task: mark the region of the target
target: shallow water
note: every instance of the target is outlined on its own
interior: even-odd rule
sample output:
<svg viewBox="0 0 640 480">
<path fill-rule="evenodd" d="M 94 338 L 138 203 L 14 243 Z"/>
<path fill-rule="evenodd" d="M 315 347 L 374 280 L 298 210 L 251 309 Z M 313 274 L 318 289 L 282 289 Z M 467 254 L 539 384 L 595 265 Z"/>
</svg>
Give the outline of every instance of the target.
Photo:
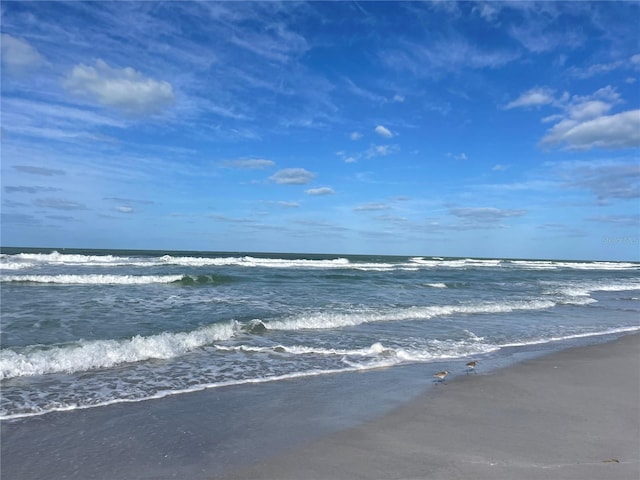
<svg viewBox="0 0 640 480">
<path fill-rule="evenodd" d="M 59 252 L 4 248 L 0 260 L 2 304 L 2 349 L 0 353 L 0 374 L 3 391 L 0 418 L 11 418 L 158 398 L 228 385 L 240 385 L 415 364 L 454 361 L 485 356 L 497 359 L 537 345 L 583 341 L 617 333 L 640 330 L 640 263 L 547 261 L 413 257 L 349 256 L 191 252 L 63 251 Z"/>
</svg>

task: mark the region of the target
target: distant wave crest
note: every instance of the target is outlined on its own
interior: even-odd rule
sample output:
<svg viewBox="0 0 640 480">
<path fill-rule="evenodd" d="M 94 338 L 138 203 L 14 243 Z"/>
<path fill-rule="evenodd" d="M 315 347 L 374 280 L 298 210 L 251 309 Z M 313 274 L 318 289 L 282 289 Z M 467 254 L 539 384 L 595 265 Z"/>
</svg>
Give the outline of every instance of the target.
<svg viewBox="0 0 640 480">
<path fill-rule="evenodd" d="M 368 271 L 411 270 L 437 268 L 466 269 L 487 268 L 513 268 L 539 270 L 573 269 L 594 270 L 617 270 L 640 269 L 640 263 L 626 262 L 531 260 L 480 259 L 468 258 L 416 257 L 394 261 L 389 256 L 377 261 L 353 260 L 344 257 L 330 258 L 267 258 L 257 255 L 233 256 L 177 256 L 168 254 L 160 256 L 119 256 L 110 254 L 94 255 L 63 253 L 55 251 L 49 253 L 20 253 L 11 255 L 5 254 L 0 255 L 0 269 L 15 270 L 34 266 L 47 265 L 102 266 L 126 266 L 149 267 L 164 265 L 173 265 L 193 267 L 208 266 L 234 266 L 254 268 L 351 269 Z"/>
</svg>

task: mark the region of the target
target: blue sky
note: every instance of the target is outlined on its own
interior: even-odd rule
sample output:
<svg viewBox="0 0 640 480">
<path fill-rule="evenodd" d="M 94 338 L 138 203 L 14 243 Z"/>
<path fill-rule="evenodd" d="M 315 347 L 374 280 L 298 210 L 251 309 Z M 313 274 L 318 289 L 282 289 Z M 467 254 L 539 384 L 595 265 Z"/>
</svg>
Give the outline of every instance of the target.
<svg viewBox="0 0 640 480">
<path fill-rule="evenodd" d="M 640 64 L 640 3 L 480 2 L 264 2 L 2 2 L 2 246 L 31 246 L 385 254 L 628 260 L 640 260 Z"/>
</svg>

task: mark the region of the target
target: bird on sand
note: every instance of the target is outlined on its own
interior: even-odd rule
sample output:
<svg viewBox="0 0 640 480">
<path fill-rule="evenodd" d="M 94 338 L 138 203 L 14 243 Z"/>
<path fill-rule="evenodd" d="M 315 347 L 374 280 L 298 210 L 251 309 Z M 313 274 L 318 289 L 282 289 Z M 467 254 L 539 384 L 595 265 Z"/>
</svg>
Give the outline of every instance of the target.
<svg viewBox="0 0 640 480">
<path fill-rule="evenodd" d="M 436 378 L 435 382 L 436 381 L 441 383 L 445 381 L 445 379 L 449 372 L 445 370 L 434 374 L 432 376 Z"/>
<path fill-rule="evenodd" d="M 474 360 L 466 363 L 467 371 L 467 375 L 471 370 L 475 371 L 475 367 L 477 366 L 478 362 L 479 361 Z"/>
</svg>

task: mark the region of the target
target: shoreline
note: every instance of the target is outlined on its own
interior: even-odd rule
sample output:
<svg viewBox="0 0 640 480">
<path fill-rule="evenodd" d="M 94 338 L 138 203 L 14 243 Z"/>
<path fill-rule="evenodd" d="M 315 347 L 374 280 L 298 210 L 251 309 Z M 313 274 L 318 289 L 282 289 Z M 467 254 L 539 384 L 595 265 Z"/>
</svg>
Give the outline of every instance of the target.
<svg viewBox="0 0 640 480">
<path fill-rule="evenodd" d="M 576 479 L 604 478 L 625 480 L 640 478 L 640 334 L 633 334 L 605 343 L 571 348 L 532 359 L 483 375 L 470 375 L 458 378 L 424 394 L 378 419 L 331 435 L 281 455 L 215 479 L 305 479 L 488 479 Z"/>
<path fill-rule="evenodd" d="M 462 375 L 435 386 L 431 377 L 433 364 L 412 365 L 396 369 L 269 383 L 241 388 L 215 389 L 153 401 L 58 413 L 0 423 L 2 430 L 2 478 L 91 478 L 288 479 L 311 479 L 499 478 L 594 478 L 640 478 L 640 460 L 628 451 L 640 448 L 640 334 L 630 334 L 602 343 L 569 348 L 528 358 L 502 368 L 483 361 L 478 374 Z M 571 434 L 556 453 L 547 451 L 553 440 L 543 442 L 541 456 L 528 457 L 522 452 L 537 451 L 546 431 L 565 430 L 569 424 Z M 536 395 L 557 400 L 543 409 L 534 401 Z M 580 442 L 589 437 L 589 457 L 580 456 Z M 597 450 L 599 434 L 611 444 L 609 451 Z M 618 413 L 607 412 L 608 397 L 615 403 Z M 588 405 L 573 404 L 576 396 L 587 399 Z M 605 416 L 593 427 L 589 416 Z M 524 440 L 517 431 L 527 430 Z M 496 410 L 501 401 L 507 407 Z"/>
</svg>

